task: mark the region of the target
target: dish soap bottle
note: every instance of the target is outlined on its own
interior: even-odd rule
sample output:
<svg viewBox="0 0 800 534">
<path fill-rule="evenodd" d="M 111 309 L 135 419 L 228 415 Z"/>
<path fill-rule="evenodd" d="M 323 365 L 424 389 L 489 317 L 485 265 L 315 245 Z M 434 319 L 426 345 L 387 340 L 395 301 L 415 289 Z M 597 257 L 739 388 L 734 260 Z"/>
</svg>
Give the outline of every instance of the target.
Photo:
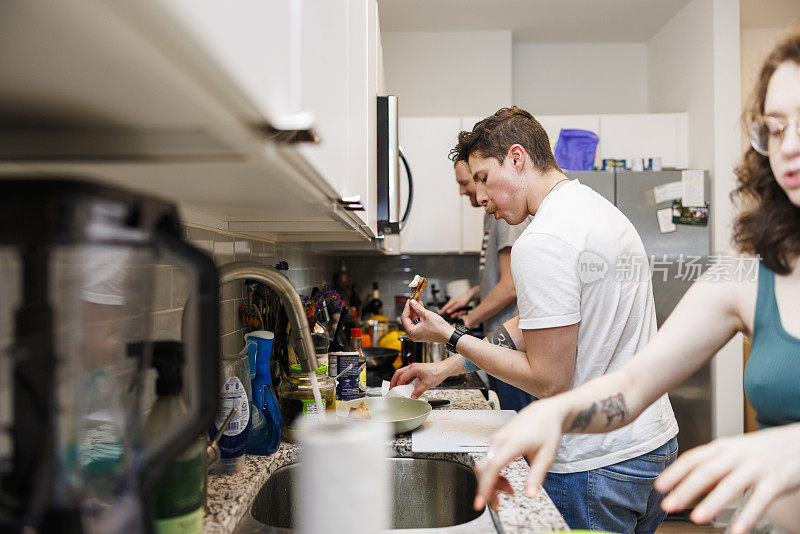
<svg viewBox="0 0 800 534">
<path fill-rule="evenodd" d="M 254 407 L 252 413 L 252 429 L 247 442 L 246 451 L 249 454 L 266 456 L 275 453 L 280 443 L 282 427 L 282 420 L 277 398 L 273 387 L 270 366 L 270 359 L 274 336 L 271 332 L 264 332 L 254 341 L 258 344 L 255 349 L 255 374 L 251 384 L 253 403 Z"/>
<path fill-rule="evenodd" d="M 235 407 L 236 412 L 218 442 L 220 449 L 219 467 L 214 469 L 224 474 L 232 474 L 240 471 L 244 464 L 244 455 L 251 428 L 251 395 L 249 370 L 247 354 L 242 355 L 234 354 L 221 359 L 221 388 L 219 392 L 219 403 L 217 416 L 209 431 L 209 439 L 214 440 L 223 424 L 231 412 Z"/>
<path fill-rule="evenodd" d="M 169 534 L 177 532 L 184 534 L 199 534 L 203 532 L 204 468 L 203 461 L 204 447 L 200 439 L 195 439 L 169 466 L 157 486 L 154 502 L 155 531 L 159 534 Z M 184 356 L 182 343 L 174 341 L 157 341 L 153 347 L 153 365 L 157 371 L 156 392 L 157 398 L 145 423 L 145 440 L 156 441 L 179 421 L 189 414 L 182 395 L 183 384 L 182 377 Z"/>
</svg>

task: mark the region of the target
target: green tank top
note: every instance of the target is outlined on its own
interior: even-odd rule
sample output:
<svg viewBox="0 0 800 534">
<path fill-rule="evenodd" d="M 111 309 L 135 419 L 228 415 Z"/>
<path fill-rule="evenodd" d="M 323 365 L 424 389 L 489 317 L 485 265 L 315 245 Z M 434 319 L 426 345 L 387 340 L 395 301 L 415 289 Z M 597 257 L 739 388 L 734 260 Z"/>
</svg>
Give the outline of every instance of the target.
<svg viewBox="0 0 800 534">
<path fill-rule="evenodd" d="M 744 386 L 746 395 L 757 412 L 757 420 L 760 429 L 800 422 L 800 340 L 787 333 L 783 328 L 775 295 L 775 273 L 760 263 L 758 286 L 751 351 L 744 373 Z"/>
</svg>

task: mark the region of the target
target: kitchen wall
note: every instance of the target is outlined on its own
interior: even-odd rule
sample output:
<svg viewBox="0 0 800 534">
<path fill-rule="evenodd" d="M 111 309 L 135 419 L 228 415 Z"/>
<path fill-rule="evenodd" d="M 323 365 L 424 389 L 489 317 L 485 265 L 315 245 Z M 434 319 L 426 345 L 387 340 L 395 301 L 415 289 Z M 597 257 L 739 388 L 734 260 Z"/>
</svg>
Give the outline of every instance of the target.
<svg viewBox="0 0 800 534">
<path fill-rule="evenodd" d="M 418 274 L 425 276 L 428 280 L 422 299 L 426 304 L 432 300 L 431 288 L 434 284 L 443 291 L 437 297 L 443 300 L 445 285 L 449 282 L 460 279 L 468 279 L 471 286 L 478 283 L 478 254 L 465 254 L 461 255 L 410 255 L 388 256 L 361 256 L 347 257 L 345 261 L 352 281 L 359 285 L 358 293 L 364 305 L 371 298 L 372 284 L 377 281 L 384 308 L 384 315 L 393 319 L 394 295 L 409 295 L 408 283 Z"/>
<path fill-rule="evenodd" d="M 713 250 L 718 253 L 726 253 L 730 246 L 730 229 L 734 216 L 734 207 L 728 195 L 735 185 L 733 170 L 740 156 L 740 67 L 738 54 L 730 52 L 740 50 L 739 2 L 727 0 L 692 0 L 648 41 L 648 96 L 650 112 L 687 111 L 689 115 L 690 148 L 689 161 L 691 167 L 709 169 L 712 177 L 712 222 Z M 738 434 L 743 430 L 742 357 L 742 339 L 738 336 L 716 354 L 711 364 L 713 395 L 713 437 Z"/>
<path fill-rule="evenodd" d="M 301 295 L 308 295 L 313 287 L 331 280 L 336 263 L 333 257 L 312 252 L 308 246 L 302 244 L 274 243 L 249 239 L 245 237 L 194 227 L 185 227 L 186 238 L 196 246 L 212 255 L 216 264 L 220 265 L 234 261 L 250 261 L 271 265 L 285 259 L 291 267 L 286 274 Z M 156 274 L 156 298 L 154 318 L 154 334 L 157 339 L 179 339 L 183 304 L 188 296 L 188 286 L 179 269 L 168 265 L 160 265 Z M 247 330 L 239 317 L 239 307 L 247 301 L 247 291 L 241 281 L 227 284 L 221 288 L 220 330 L 222 355 L 226 355 L 241 350 L 244 334 Z"/>
<path fill-rule="evenodd" d="M 512 103 L 512 39 L 510 31 L 475 31 L 471 32 L 382 32 L 383 60 L 387 93 L 399 96 L 399 109 L 401 116 L 485 116 Z"/>
<path fill-rule="evenodd" d="M 516 43 L 513 47 L 513 77 L 514 103 L 535 114 L 590 114 L 613 113 L 648 113 L 647 72 L 647 45 L 643 43 Z"/>
</svg>

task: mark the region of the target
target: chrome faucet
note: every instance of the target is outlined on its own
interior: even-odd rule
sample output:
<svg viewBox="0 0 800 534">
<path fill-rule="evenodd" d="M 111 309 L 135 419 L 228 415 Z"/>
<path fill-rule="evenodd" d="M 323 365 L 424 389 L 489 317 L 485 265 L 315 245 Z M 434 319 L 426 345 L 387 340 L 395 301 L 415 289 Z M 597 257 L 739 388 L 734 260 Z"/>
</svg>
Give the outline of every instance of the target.
<svg viewBox="0 0 800 534">
<path fill-rule="evenodd" d="M 268 285 L 277 293 L 286 310 L 287 316 L 292 328 L 292 345 L 298 347 L 295 341 L 299 341 L 301 353 L 297 354 L 301 368 L 305 372 L 313 372 L 317 369 L 318 365 L 310 330 L 299 294 L 289 280 L 271 267 L 262 264 L 247 262 L 235 262 L 224 265 L 219 268 L 219 281 L 220 285 L 233 281 L 243 279 L 253 279 Z"/>
</svg>

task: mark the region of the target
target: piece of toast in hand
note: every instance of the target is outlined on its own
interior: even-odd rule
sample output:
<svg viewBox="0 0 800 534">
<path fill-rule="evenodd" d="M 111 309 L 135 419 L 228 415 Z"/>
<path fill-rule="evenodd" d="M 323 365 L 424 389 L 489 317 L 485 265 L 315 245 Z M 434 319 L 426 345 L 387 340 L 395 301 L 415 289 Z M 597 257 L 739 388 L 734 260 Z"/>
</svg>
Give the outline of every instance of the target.
<svg viewBox="0 0 800 534">
<path fill-rule="evenodd" d="M 411 299 L 419 299 L 426 284 L 428 280 L 424 277 L 419 275 L 415 275 L 415 277 L 409 285 L 411 289 Z"/>
</svg>

